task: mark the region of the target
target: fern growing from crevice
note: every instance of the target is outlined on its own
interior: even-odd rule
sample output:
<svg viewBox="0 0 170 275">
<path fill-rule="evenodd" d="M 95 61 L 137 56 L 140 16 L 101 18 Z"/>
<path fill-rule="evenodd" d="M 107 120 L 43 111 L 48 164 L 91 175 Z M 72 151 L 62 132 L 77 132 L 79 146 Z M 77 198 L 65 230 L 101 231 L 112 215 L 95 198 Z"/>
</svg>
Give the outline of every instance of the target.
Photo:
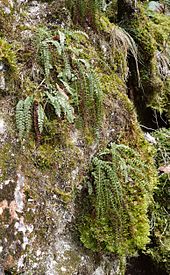
<svg viewBox="0 0 170 275">
<path fill-rule="evenodd" d="M 93 158 L 92 163 L 91 172 L 87 184 L 88 184 L 89 192 L 88 196 L 83 198 L 84 204 L 89 206 L 82 209 L 82 215 L 79 221 L 78 226 L 80 233 L 80 238 L 86 247 L 96 251 L 105 250 L 124 255 L 130 255 L 134 253 L 136 248 L 143 249 L 149 240 L 149 221 L 147 215 L 147 209 L 152 197 L 153 186 L 148 167 L 142 160 L 140 155 L 133 149 L 125 145 L 112 143 L 110 147 Z"/>
</svg>

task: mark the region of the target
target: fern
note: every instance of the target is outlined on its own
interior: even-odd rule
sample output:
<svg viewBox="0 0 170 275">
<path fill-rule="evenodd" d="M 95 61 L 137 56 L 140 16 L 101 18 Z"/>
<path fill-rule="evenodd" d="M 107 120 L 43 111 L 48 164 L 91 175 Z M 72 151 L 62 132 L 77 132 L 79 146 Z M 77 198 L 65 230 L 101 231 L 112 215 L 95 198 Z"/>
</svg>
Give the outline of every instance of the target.
<svg viewBox="0 0 170 275">
<path fill-rule="evenodd" d="M 58 101 L 56 96 L 53 95 L 49 92 L 47 91 L 45 92 L 49 100 L 50 104 L 54 107 L 56 115 L 59 117 L 61 116 L 61 107 Z"/>
<path fill-rule="evenodd" d="M 63 54 L 61 53 L 64 52 L 65 45 L 65 41 L 66 37 L 64 33 L 60 31 L 58 31 L 59 37 L 60 42 L 57 41 L 51 38 L 45 40 L 44 42 L 47 44 L 52 44 L 56 48 L 59 55 Z"/>
<path fill-rule="evenodd" d="M 47 44 L 45 40 L 42 44 L 41 53 L 42 58 L 44 66 L 45 75 L 47 79 L 47 81 L 50 75 L 50 71 L 53 67 L 51 63 L 51 55 L 50 53 L 48 44 Z"/>
<path fill-rule="evenodd" d="M 77 30 L 73 30 L 75 31 L 67 31 L 66 33 L 73 38 L 78 41 L 82 41 L 82 39 L 83 37 L 87 39 L 89 39 L 89 37 L 87 33 L 83 31 Z"/>
<path fill-rule="evenodd" d="M 45 93 L 48 101 L 53 107 L 57 116 L 60 117 L 63 112 L 69 122 L 73 122 L 74 117 L 73 107 L 69 104 L 73 103 L 76 109 L 83 119 L 86 126 L 90 127 L 94 134 L 99 126 L 101 120 L 103 95 L 99 80 L 96 76 L 95 72 L 90 63 L 85 59 L 79 58 L 81 50 L 76 47 L 72 47 L 72 45 L 68 45 L 67 38 L 70 38 L 79 41 L 83 38 L 87 40 L 88 36 L 85 32 L 65 30 L 59 31 L 56 39 L 47 29 L 40 28 L 37 34 L 37 46 L 40 59 L 44 71 L 45 79 L 46 91 Z M 58 74 L 58 82 L 63 84 L 65 88 L 61 89 L 60 87 L 56 89 L 56 74 L 55 67 L 51 57 L 56 57 L 56 53 L 59 58 L 60 66 L 61 70 Z M 67 96 L 68 93 L 70 96 L 70 102 Z M 72 68 L 74 63 L 74 69 Z"/>
<path fill-rule="evenodd" d="M 89 242 L 91 242 L 91 246 L 94 248 L 97 242 L 96 251 L 98 251 L 102 247 L 119 254 L 133 253 L 137 247 L 142 249 L 148 241 L 149 227 L 149 221 L 146 216 L 148 204 L 150 200 L 152 190 L 144 187 L 150 184 L 150 178 L 148 168 L 142 160 L 140 155 L 136 151 L 129 147 L 122 144 L 118 144 L 112 143 L 110 147 L 93 158 L 92 163 L 92 167 L 90 176 L 87 182 L 88 190 L 90 186 L 90 192 L 87 198 L 89 205 L 89 210 L 86 214 L 83 209 L 83 225 L 81 224 L 79 228 L 81 235 L 81 239 L 84 243 L 86 247 L 89 247 Z"/>
<path fill-rule="evenodd" d="M 100 124 L 100 123 L 102 115 L 102 110 L 103 96 L 103 92 L 100 84 L 100 80 L 97 77 L 94 71 L 93 70 L 89 70 L 88 77 L 89 82 L 90 92 L 91 93 L 93 97 L 93 101 L 95 102 L 96 116 L 96 120 L 98 127 Z"/>
<path fill-rule="evenodd" d="M 69 82 L 66 82 L 61 79 L 60 81 L 61 81 L 69 94 L 73 97 L 74 97 L 74 93 L 75 95 L 74 90 L 68 83 Z"/>
<path fill-rule="evenodd" d="M 16 125 L 19 132 L 19 136 L 21 140 L 22 139 L 27 136 L 31 129 L 32 128 L 33 120 L 32 115 L 33 117 L 33 104 L 34 100 L 33 96 L 28 96 L 25 100 L 21 100 L 17 103 L 16 110 Z M 63 112 L 70 123 L 72 123 L 74 119 L 74 110 L 70 104 L 69 101 L 68 97 L 60 87 L 58 85 L 58 90 L 54 90 L 50 89 L 50 90 L 45 92 L 46 95 L 50 104 L 54 107 L 56 115 L 59 117 L 61 116 L 61 112 Z M 36 126 L 40 134 L 42 133 L 43 129 L 44 121 L 45 117 L 45 113 L 41 103 L 38 104 L 37 115 L 37 126 L 34 122 L 34 131 Z"/>
<path fill-rule="evenodd" d="M 96 187 L 97 193 L 97 207 L 98 217 L 100 217 L 100 213 L 103 213 L 104 216 L 108 210 L 109 212 L 109 209 L 114 207 L 114 210 L 121 207 L 122 196 L 122 192 L 120 182 L 118 176 L 116 172 L 116 167 L 114 167 L 114 164 L 101 160 L 96 157 L 96 159 L 95 157 L 92 163 L 93 163 L 94 167 L 96 167 L 95 171 L 91 174 L 95 177 L 94 183 Z M 109 206 L 109 208 L 100 208 L 104 206 L 105 205 Z M 111 197 L 112 197 L 112 201 L 107 202 L 109 201 Z M 106 191 L 107 189 L 107 194 L 102 192 Z M 112 191 L 114 193 L 114 197 L 112 193 Z M 109 192 L 110 194 L 108 198 L 108 196 Z M 107 183 L 107 186 L 104 185 Z"/>
<path fill-rule="evenodd" d="M 58 31 L 60 39 L 60 44 L 62 49 L 64 50 L 65 42 L 66 37 L 64 33 L 65 32 Z"/>
<path fill-rule="evenodd" d="M 46 42 L 48 44 L 52 44 L 52 45 L 56 47 L 54 48 L 56 48 L 59 55 L 59 57 L 62 53 L 62 49 L 63 50 L 59 42 L 52 39 L 47 39 Z"/>
<path fill-rule="evenodd" d="M 70 104 L 68 100 L 63 94 L 58 94 L 57 97 L 57 99 L 59 103 L 62 108 L 63 111 L 66 116 L 67 120 L 71 123 L 73 122 L 74 118 L 74 110 L 73 108 Z"/>
</svg>

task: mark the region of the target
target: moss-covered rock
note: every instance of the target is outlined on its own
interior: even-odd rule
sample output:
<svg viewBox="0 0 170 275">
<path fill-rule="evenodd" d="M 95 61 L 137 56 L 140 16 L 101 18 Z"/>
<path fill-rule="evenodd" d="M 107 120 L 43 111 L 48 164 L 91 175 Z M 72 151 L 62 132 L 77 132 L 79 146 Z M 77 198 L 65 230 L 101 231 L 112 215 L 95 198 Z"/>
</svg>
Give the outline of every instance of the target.
<svg viewBox="0 0 170 275">
<path fill-rule="evenodd" d="M 136 45 L 133 39 L 125 30 L 110 22 L 97 7 L 93 7 L 94 17 L 89 12 L 89 18 L 79 26 L 72 21 L 71 11 L 65 7 L 63 0 L 55 2 L 39 2 L 19 3 L 13 6 L 4 2 L 0 17 L 3 32 L 1 40 L 0 60 L 10 69 L 5 72 L 5 78 L 8 89 L 1 96 L 2 109 L 0 115 L 0 221 L 0 269 L 16 274 L 23 272 L 25 274 L 119 274 L 124 273 L 126 255 L 134 254 L 139 249 L 144 249 L 149 240 L 149 223 L 147 212 L 156 182 L 156 174 L 154 164 L 154 150 L 145 140 L 137 120 L 134 105 L 128 97 L 128 84 L 130 73 L 129 53 L 131 54 L 134 66 L 130 72 L 135 74 L 134 86 L 139 86 L 140 82 Z M 96 200 L 96 190 L 94 184 L 94 176 L 88 172 L 98 169 L 94 162 L 96 157 L 104 162 L 111 161 L 110 144 L 124 145 L 126 149 L 116 153 L 123 159 L 116 167 L 117 175 L 120 179 L 124 197 L 121 204 L 123 213 L 122 242 L 116 242 L 120 220 L 116 220 L 117 213 L 108 207 L 104 219 L 96 219 Z M 146 59 L 149 67 L 145 75 L 144 67 L 140 67 L 142 82 L 151 85 L 155 82 L 158 90 L 164 84 L 156 69 L 155 53 L 159 38 L 163 44 L 166 38 L 146 15 L 142 15 L 143 23 L 135 17 L 133 22 L 136 33 L 136 40 L 147 53 Z M 81 192 L 82 198 L 82 206 L 84 213 L 82 224 L 76 223 L 81 211 L 80 205 L 77 201 Z M 87 194 L 87 183 L 84 190 L 84 182 L 88 182 L 89 190 L 93 189 L 93 194 Z M 151 24 L 154 30 L 148 42 L 147 38 Z M 115 192 L 113 188 L 110 193 L 113 202 Z M 81 242 L 76 228 L 81 228 Z M 4 8 L 5 4 L 10 10 L 9 14 Z M 15 124 L 15 113 L 18 127 L 18 133 Z M 153 77 L 149 83 L 150 71 Z M 102 153 L 107 151 L 104 160 Z M 107 214 L 109 210 L 112 218 Z M 144 29 L 143 22 L 147 23 Z M 10 19 L 5 23 L 5 18 Z"/>
<path fill-rule="evenodd" d="M 170 173 L 169 169 L 170 151 L 170 129 L 162 129 L 155 132 L 154 136 L 157 142 L 156 147 L 157 151 L 156 158 L 156 162 L 159 172 L 159 183 L 155 191 L 154 196 L 154 200 L 155 202 L 151 209 L 152 233 L 151 231 L 152 237 L 152 247 L 148 249 L 148 254 L 152 257 L 154 261 L 158 263 L 166 269 L 168 273 L 170 272 L 169 263 L 170 265 L 169 257 L 170 245 L 169 247 L 170 239 L 169 240 L 170 231 L 169 226 L 170 222 L 169 213 L 170 209 L 169 204 L 170 198 L 169 194 L 170 182 Z"/>
</svg>

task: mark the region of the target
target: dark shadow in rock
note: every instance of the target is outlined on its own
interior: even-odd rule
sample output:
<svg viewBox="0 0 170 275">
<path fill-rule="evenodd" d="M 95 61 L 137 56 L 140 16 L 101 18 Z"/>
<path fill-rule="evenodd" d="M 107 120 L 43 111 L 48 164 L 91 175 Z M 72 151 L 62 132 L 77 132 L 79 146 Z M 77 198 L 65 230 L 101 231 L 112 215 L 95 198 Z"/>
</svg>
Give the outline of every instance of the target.
<svg viewBox="0 0 170 275">
<path fill-rule="evenodd" d="M 138 257 L 133 257 L 128 260 L 130 261 L 127 261 L 127 266 L 126 270 L 125 275 L 168 275 L 168 273 L 164 270 L 159 267 L 156 263 L 154 263 L 150 257 L 142 254 Z"/>
</svg>

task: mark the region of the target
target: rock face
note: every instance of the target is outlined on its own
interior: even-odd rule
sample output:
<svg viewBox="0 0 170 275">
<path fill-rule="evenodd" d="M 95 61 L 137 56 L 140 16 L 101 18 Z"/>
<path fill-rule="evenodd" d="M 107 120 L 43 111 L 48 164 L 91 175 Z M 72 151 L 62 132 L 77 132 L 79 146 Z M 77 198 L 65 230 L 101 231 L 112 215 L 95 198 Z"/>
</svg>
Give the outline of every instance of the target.
<svg viewBox="0 0 170 275">
<path fill-rule="evenodd" d="M 128 98 L 128 89 L 126 85 L 129 80 L 128 53 L 132 53 L 137 75 L 138 72 L 135 43 L 125 31 L 110 22 L 102 15 L 96 15 L 96 26 L 89 25 L 95 20 L 89 17 L 85 22 L 86 33 L 81 27 L 76 31 L 70 15 L 71 8 L 63 0 L 50 3 L 19 1 L 0 1 L 0 24 L 4 33 L 0 43 L 0 184 L 0 274 L 12 274 L 81 275 L 117 275 L 124 274 L 126 255 L 117 255 L 105 249 L 95 252 L 84 247 L 80 240 L 77 223 L 77 218 L 79 214 L 79 206 L 78 201 L 82 196 L 86 196 L 87 178 L 93 157 L 106 148 L 113 142 L 134 148 L 140 155 L 150 172 L 149 192 L 151 198 L 156 181 L 152 147 L 145 140 L 138 123 L 133 103 Z M 148 133 L 147 138 L 151 143 L 156 144 L 155 139 Z M 133 179 L 127 177 L 129 181 L 133 187 Z M 143 202 L 135 200 L 134 206 Z M 130 230 L 135 232 L 135 224 Z M 16 127 L 16 120 L 20 122 Z"/>
<path fill-rule="evenodd" d="M 84 249 L 78 240 L 74 223 L 75 215 L 74 195 L 72 195 L 71 188 L 77 185 L 78 190 L 82 188 L 81 181 L 91 158 L 96 152 L 98 145 L 97 143 L 90 146 L 83 145 L 83 138 L 77 130 L 71 127 L 70 132 L 70 139 L 71 145 L 61 149 L 59 162 L 55 162 L 55 166 L 48 165 L 42 169 L 38 155 L 43 152 L 41 147 L 29 149 L 28 145 L 21 145 L 15 134 L 15 125 L 13 122 L 13 114 L 14 112 L 12 98 L 7 96 L 1 100 L 0 128 L 0 136 L 1 140 L 0 153 L 1 157 L 0 210 L 0 217 L 1 221 L 0 228 L 0 265 L 2 270 L 14 272 L 24 272 L 24 274 L 95 274 L 120 274 L 120 263 L 118 258 L 108 255 L 98 256 Z M 110 124 L 103 138 L 109 137 L 111 130 Z M 54 147 L 53 152 L 57 149 L 59 154 L 59 149 Z M 67 173 L 62 170 L 67 168 Z M 76 159 L 73 161 L 72 157 Z"/>
</svg>

